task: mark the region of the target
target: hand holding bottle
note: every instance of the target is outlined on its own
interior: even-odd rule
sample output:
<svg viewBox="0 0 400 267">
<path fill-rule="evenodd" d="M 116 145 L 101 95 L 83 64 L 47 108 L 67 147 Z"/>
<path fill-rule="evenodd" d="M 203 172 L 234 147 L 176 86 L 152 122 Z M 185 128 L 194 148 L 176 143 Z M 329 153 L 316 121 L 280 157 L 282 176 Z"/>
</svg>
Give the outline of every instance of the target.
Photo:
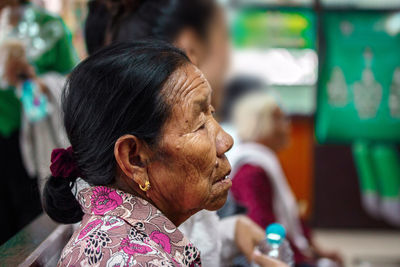
<svg viewBox="0 0 400 267">
<path fill-rule="evenodd" d="M 269 225 L 266 229 L 266 239 L 259 243 L 259 244 L 255 249 L 255 253 L 263 254 L 266 258 L 266 256 L 279 260 L 287 264 L 283 266 L 294 267 L 294 255 L 289 243 L 285 238 L 286 236 L 286 232 L 285 228 L 281 225 L 277 223 L 274 223 Z M 258 264 L 254 259 L 252 265 L 253 267 L 264 266 L 262 265 L 256 265 Z"/>
<path fill-rule="evenodd" d="M 253 253 L 252 261 L 262 267 L 289 267 L 288 265 L 282 262 L 262 254 L 257 250 L 256 249 Z"/>
</svg>

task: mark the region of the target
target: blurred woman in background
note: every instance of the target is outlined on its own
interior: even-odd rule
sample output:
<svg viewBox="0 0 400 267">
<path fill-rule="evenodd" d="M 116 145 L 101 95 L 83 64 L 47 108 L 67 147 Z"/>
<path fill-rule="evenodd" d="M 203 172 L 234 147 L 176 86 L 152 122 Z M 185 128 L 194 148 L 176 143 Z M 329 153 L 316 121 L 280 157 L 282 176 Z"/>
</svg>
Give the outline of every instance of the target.
<svg viewBox="0 0 400 267">
<path fill-rule="evenodd" d="M 229 34 L 223 8 L 214 0 L 195 0 L 191 1 L 173 0 L 116 0 L 107 1 L 89 1 L 89 11 L 85 26 L 86 42 L 89 54 L 107 44 L 132 40 L 149 39 L 156 39 L 166 41 L 183 50 L 194 64 L 201 69 L 213 89 L 213 106 L 218 110 L 221 99 L 222 90 L 229 60 Z"/>
<path fill-rule="evenodd" d="M 274 96 L 264 91 L 251 92 L 238 100 L 233 109 L 233 122 L 238 136 L 241 141 L 230 156 L 232 166 L 233 184 L 231 191 L 234 198 L 238 204 L 244 206 L 247 210 L 247 215 L 260 226 L 264 228 L 275 222 L 279 222 L 287 229 L 288 237 L 295 254 L 295 261 L 298 266 L 314 266 L 316 259 L 323 257 L 331 258 L 340 263 L 339 257 L 334 253 L 324 253 L 313 244 L 309 230 L 300 219 L 295 197 L 288 183 L 277 156 L 278 152 L 288 144 L 290 131 L 290 122 Z M 330 260 L 324 259 L 325 264 Z M 338 266 L 336 265 L 323 265 L 327 266 Z M 335 264 L 332 260 L 331 264 Z"/>
</svg>

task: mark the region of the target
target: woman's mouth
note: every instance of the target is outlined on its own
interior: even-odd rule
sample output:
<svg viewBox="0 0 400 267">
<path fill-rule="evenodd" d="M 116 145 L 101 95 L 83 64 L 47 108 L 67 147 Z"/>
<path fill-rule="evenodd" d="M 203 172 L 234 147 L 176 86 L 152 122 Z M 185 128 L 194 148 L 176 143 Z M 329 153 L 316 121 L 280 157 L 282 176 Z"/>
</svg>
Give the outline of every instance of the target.
<svg viewBox="0 0 400 267">
<path fill-rule="evenodd" d="M 225 181 L 226 180 L 230 180 L 229 173 L 230 175 L 231 170 L 229 170 L 229 171 L 224 174 L 226 175 L 224 175 L 215 181 L 214 181 L 213 185 L 214 184 Z"/>
</svg>

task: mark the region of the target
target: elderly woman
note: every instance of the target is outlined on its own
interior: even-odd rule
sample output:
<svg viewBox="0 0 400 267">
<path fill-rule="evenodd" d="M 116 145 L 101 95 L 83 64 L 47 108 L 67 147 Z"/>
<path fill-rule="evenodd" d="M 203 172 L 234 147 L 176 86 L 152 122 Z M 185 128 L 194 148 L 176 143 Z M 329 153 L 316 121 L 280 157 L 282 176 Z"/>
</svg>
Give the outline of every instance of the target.
<svg viewBox="0 0 400 267">
<path fill-rule="evenodd" d="M 289 139 L 290 123 L 275 97 L 268 93 L 260 90 L 246 95 L 235 104 L 233 112 L 233 120 L 239 137 L 242 142 L 235 149 L 230 159 L 233 167 L 233 185 L 231 190 L 236 202 L 247 209 L 247 215 L 262 228 L 276 221 L 284 225 L 288 233 L 289 240 L 295 253 L 296 266 L 313 266 L 319 257 L 329 257 L 340 261 L 339 257 L 333 253 L 329 254 L 322 252 L 313 244 L 309 234 L 309 229 L 301 222 L 294 195 L 291 190 L 276 154 L 279 151 L 287 145 Z M 328 259 L 324 259 L 325 264 L 328 264 Z M 326 266 L 336 266 L 338 265 L 322 265 Z"/>
<path fill-rule="evenodd" d="M 116 0 L 111 1 L 93 0 L 89 4 L 89 13 L 86 22 L 86 41 L 89 53 L 110 42 L 123 42 L 129 40 L 135 41 L 150 38 L 159 39 L 172 44 L 185 51 L 191 62 L 201 70 L 213 89 L 211 102 L 218 112 L 229 54 L 229 36 L 223 10 L 215 0 L 148 0 L 144 1 L 132 0 L 128 1 Z M 241 252 L 250 259 L 255 245 L 264 238 L 264 231 L 248 218 L 244 216 L 233 216 L 220 220 L 214 211 L 203 210 L 193 216 L 179 227 L 202 252 L 202 261 L 208 267 L 230 266 L 232 258 Z"/>
<path fill-rule="evenodd" d="M 231 182 L 227 177 L 230 171 L 230 165 L 224 154 L 232 145 L 232 138 L 223 131 L 213 117 L 213 109 L 211 105 L 211 88 L 201 72 L 191 63 L 183 52 L 167 44 L 152 41 L 113 45 L 98 52 L 81 63 L 70 75 L 63 98 L 64 123 L 72 148 L 53 150 L 51 167 L 52 175 L 46 183 L 44 194 L 44 208 L 51 218 L 60 223 L 73 223 L 82 221 L 63 251 L 58 266 L 201 266 L 200 253 L 176 227 L 201 209 L 216 210 L 224 204 Z M 91 186 L 80 191 L 75 196 L 71 190 L 78 177 L 82 177 Z M 282 266 L 278 263 L 255 257 L 262 266 Z"/>
</svg>

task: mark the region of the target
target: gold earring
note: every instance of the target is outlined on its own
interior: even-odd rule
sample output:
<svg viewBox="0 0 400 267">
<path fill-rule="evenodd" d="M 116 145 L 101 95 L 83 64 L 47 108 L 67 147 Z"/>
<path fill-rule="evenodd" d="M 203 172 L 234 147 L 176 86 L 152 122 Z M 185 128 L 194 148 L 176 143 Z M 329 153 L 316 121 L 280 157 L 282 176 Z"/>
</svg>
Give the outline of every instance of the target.
<svg viewBox="0 0 400 267">
<path fill-rule="evenodd" d="M 139 184 L 140 189 L 145 192 L 149 190 L 151 186 L 149 181 L 146 181 L 144 186 L 143 186 Z"/>
</svg>

